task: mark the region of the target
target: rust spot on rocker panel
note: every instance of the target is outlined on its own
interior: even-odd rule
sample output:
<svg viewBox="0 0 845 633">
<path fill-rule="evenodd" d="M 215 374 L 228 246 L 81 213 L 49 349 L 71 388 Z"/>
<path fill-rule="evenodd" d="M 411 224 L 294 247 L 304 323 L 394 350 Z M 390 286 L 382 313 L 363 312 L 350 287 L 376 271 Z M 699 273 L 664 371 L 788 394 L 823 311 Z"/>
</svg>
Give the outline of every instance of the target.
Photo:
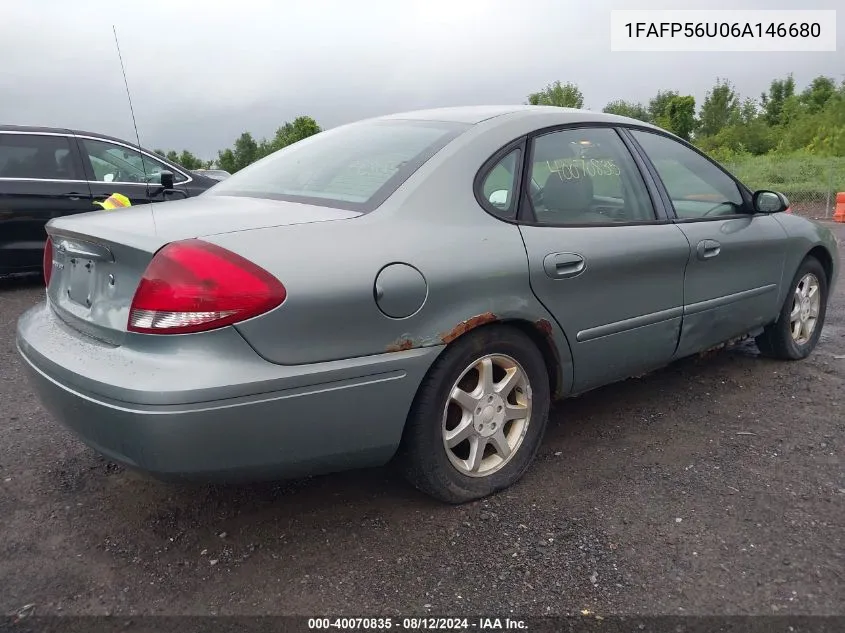
<svg viewBox="0 0 845 633">
<path fill-rule="evenodd" d="M 701 351 L 696 355 L 701 359 L 707 359 L 717 354 L 723 350 L 745 340 L 751 338 L 751 334 L 744 334 L 746 335 L 739 336 Z"/>
<path fill-rule="evenodd" d="M 405 351 L 413 348 L 417 345 L 411 339 L 405 338 L 400 338 L 395 342 L 387 346 L 386 351 L 391 352 Z"/>
<path fill-rule="evenodd" d="M 442 342 L 448 344 L 464 334 L 482 325 L 497 321 L 496 315 L 491 312 L 487 312 L 470 318 L 458 324 L 453 328 L 447 332 L 440 335 Z"/>
<path fill-rule="evenodd" d="M 436 337 L 413 337 L 409 334 L 404 334 L 386 347 L 386 352 L 396 352 L 409 350 L 414 348 L 433 345 L 448 344 L 455 340 L 462 335 L 482 325 L 499 320 L 494 313 L 488 312 L 474 317 L 461 322 L 447 332 L 440 334 Z"/>
</svg>

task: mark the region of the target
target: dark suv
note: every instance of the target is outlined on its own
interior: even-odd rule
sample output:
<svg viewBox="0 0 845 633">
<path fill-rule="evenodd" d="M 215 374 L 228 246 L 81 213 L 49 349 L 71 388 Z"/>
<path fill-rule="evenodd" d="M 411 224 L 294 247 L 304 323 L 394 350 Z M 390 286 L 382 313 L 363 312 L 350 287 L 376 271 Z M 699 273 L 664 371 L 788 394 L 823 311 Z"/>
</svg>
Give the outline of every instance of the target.
<svg viewBox="0 0 845 633">
<path fill-rule="evenodd" d="M 93 203 L 116 193 L 126 195 L 134 205 L 197 195 L 216 184 L 216 180 L 193 173 L 154 153 L 121 140 L 102 135 L 64 129 L 32 127 L 0 126 L 0 275 L 41 270 L 43 246 L 46 240 L 45 225 L 52 218 L 100 209 Z"/>
</svg>

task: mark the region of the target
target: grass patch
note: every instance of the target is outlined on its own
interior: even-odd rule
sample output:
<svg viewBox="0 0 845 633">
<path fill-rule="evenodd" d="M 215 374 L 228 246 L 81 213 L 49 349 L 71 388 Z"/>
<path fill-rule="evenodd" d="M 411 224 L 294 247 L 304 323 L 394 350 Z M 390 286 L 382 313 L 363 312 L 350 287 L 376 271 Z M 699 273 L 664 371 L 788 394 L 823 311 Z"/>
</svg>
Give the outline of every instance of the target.
<svg viewBox="0 0 845 633">
<path fill-rule="evenodd" d="M 795 202 L 825 202 L 829 193 L 832 201 L 837 191 L 845 191 L 845 157 L 824 157 L 801 155 L 782 156 L 776 155 L 737 157 L 722 164 L 745 184 L 753 189 L 769 189 L 781 192 Z"/>
</svg>

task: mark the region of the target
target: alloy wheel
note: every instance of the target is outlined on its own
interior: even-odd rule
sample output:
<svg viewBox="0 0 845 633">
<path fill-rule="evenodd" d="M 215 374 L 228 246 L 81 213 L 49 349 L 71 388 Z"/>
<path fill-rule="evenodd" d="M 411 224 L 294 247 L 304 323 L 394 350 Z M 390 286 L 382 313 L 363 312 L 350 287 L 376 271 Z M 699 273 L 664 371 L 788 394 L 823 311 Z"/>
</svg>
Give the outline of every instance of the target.
<svg viewBox="0 0 845 633">
<path fill-rule="evenodd" d="M 514 359 L 504 354 L 490 354 L 479 359 L 466 368 L 452 387 L 443 415 L 442 428 L 443 443 L 451 464 L 462 474 L 473 477 L 486 477 L 500 470 L 517 452 L 526 434 L 531 416 L 532 394 L 529 380 L 524 368 Z"/>
</svg>

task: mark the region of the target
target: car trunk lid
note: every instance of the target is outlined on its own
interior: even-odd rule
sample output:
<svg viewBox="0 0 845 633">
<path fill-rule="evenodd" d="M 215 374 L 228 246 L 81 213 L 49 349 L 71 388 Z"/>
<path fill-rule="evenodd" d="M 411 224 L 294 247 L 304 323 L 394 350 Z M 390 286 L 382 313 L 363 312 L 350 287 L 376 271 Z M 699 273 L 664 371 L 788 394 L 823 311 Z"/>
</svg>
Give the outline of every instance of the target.
<svg viewBox="0 0 845 633">
<path fill-rule="evenodd" d="M 360 213 L 288 202 L 224 196 L 203 196 L 182 201 L 146 205 L 106 212 L 100 211 L 55 219 L 47 225 L 47 232 L 53 244 L 52 270 L 47 293 L 54 310 L 70 326 L 110 345 L 120 345 L 125 336 L 131 302 L 142 276 L 156 252 L 170 242 L 225 233 L 278 226 L 353 218 Z"/>
<path fill-rule="evenodd" d="M 156 233 L 169 241 L 217 234 L 278 226 L 354 218 L 362 213 L 328 207 L 251 197 L 222 195 L 203 195 L 197 197 L 161 204 L 152 205 L 152 215 Z"/>
</svg>

